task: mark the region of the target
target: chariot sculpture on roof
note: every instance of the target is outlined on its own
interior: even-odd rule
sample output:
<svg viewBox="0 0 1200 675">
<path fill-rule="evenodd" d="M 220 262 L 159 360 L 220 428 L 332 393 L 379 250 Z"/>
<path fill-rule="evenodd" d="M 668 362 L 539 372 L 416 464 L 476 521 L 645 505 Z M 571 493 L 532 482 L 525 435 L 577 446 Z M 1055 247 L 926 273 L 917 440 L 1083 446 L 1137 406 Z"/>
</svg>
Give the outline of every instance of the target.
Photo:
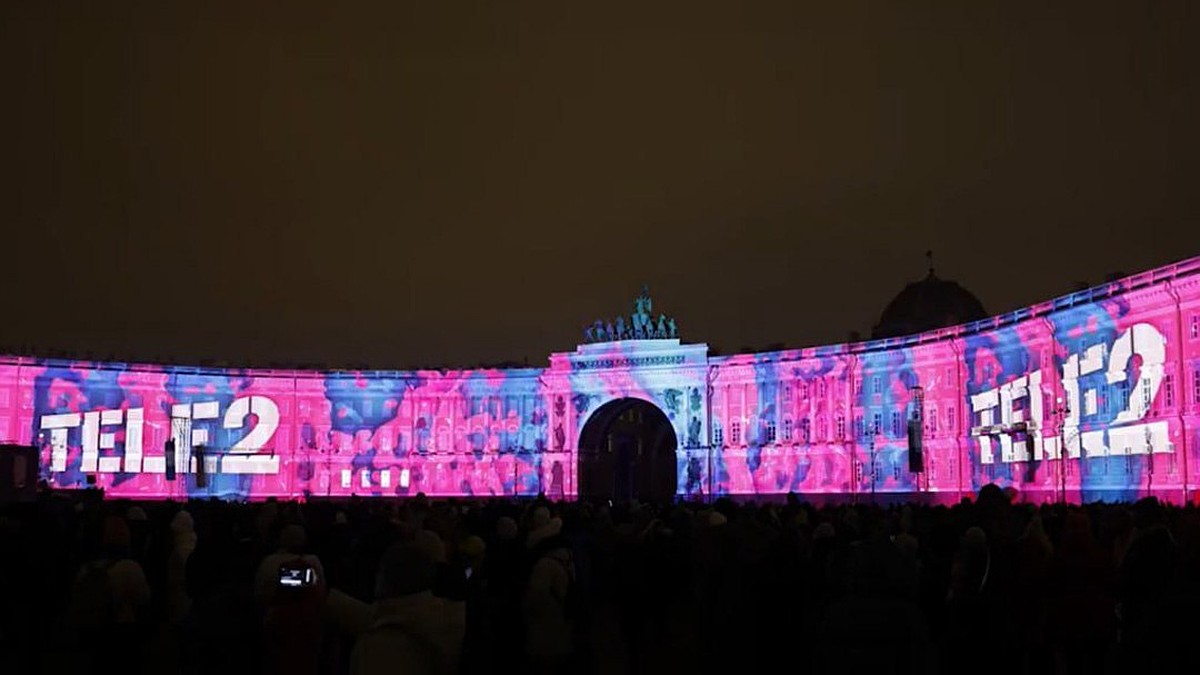
<svg viewBox="0 0 1200 675">
<path fill-rule="evenodd" d="M 633 313 L 628 317 L 620 316 L 614 321 L 597 320 L 591 325 L 584 328 L 585 338 L 588 343 L 597 343 L 636 339 L 669 339 L 678 337 L 675 320 L 660 313 L 656 321 L 653 312 L 653 302 L 648 286 L 643 285 L 641 292 L 635 300 Z"/>
</svg>

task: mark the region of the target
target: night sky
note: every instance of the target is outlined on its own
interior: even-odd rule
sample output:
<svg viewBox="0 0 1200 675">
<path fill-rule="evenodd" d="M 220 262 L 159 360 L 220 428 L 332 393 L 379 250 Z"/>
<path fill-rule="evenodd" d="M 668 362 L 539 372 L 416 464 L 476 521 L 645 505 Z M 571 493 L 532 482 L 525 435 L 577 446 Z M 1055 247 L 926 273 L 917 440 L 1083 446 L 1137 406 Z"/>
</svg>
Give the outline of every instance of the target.
<svg viewBox="0 0 1200 675">
<path fill-rule="evenodd" d="M 550 352 L 573 349 L 587 321 L 628 311 L 641 284 L 649 283 L 658 309 L 677 317 L 683 337 L 729 351 L 781 342 L 794 346 L 844 340 L 852 329 L 867 333 L 890 297 L 925 272 L 925 250 L 934 249 L 938 273 L 973 290 L 993 313 L 1063 294 L 1114 271 L 1134 272 L 1200 254 L 1200 103 L 1195 74 L 1200 55 L 1200 9 L 1194 1 L 746 2 L 711 1 L 479 2 L 282 3 L 8 1 L 0 4 L 3 287 L 0 347 L 151 358 L 399 367 L 523 360 L 540 367 Z"/>
</svg>

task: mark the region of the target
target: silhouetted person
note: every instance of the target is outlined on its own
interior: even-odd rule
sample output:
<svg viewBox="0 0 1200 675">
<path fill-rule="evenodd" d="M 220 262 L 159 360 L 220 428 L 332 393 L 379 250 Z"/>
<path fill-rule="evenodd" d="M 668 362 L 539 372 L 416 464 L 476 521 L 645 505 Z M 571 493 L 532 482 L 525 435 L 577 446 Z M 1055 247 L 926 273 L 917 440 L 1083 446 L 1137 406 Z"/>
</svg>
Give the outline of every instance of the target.
<svg viewBox="0 0 1200 675">
<path fill-rule="evenodd" d="M 575 571 L 569 544 L 562 534 L 562 521 L 555 517 L 540 524 L 530 533 L 527 543 L 533 563 L 520 608 L 524 619 L 526 653 L 531 671 L 535 673 L 560 673 L 566 671 L 573 649 L 574 638 L 568 604 L 570 591 L 575 580 Z"/>
<path fill-rule="evenodd" d="M 330 592 L 328 601 L 330 610 L 344 629 L 358 637 L 351 654 L 349 671 L 351 675 L 368 675 L 398 673 L 418 675 L 455 675 L 459 664 L 465 628 L 465 608 L 463 603 L 436 597 L 432 591 L 436 573 L 436 561 L 427 548 L 418 541 L 397 544 L 387 550 L 380 563 L 377 579 L 375 604 L 368 605 L 337 591 Z"/>
<path fill-rule="evenodd" d="M 321 611 L 325 585 L 324 571 L 317 556 L 306 554 L 307 537 L 301 525 L 287 525 L 281 532 L 279 549 L 262 560 L 255 575 L 255 597 L 264 607 L 263 637 L 264 641 L 264 665 L 268 672 L 283 675 L 316 675 L 319 671 L 322 637 Z M 312 583 L 293 587 L 282 584 L 280 580 L 285 568 L 313 571 Z"/>
<path fill-rule="evenodd" d="M 1169 639 L 1175 622 L 1173 596 L 1176 590 L 1176 544 L 1166 525 L 1162 508 L 1154 497 L 1139 500 L 1134 507 L 1134 532 L 1120 569 L 1120 610 L 1123 665 L 1137 672 L 1168 672 L 1174 650 L 1180 646 Z"/>
<path fill-rule="evenodd" d="M 143 609 L 150 603 L 151 592 L 142 567 L 130 557 L 131 533 L 124 519 L 117 516 L 108 516 L 103 522 L 98 551 L 76 573 L 67 620 L 78 640 L 78 645 L 89 658 L 79 667 L 98 673 L 110 672 L 131 658 L 130 647 L 134 648 L 136 656 L 140 656 L 138 645 L 143 645 L 138 624 Z"/>
</svg>

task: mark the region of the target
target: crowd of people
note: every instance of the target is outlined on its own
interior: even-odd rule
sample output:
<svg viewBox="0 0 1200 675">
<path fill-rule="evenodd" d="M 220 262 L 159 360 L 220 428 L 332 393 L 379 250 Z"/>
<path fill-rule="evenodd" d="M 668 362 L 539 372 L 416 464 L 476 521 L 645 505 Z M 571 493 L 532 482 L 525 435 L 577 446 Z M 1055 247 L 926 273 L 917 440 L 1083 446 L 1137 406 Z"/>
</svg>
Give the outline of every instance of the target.
<svg viewBox="0 0 1200 675">
<path fill-rule="evenodd" d="M 1166 506 L 1149 497 L 1134 504 L 1030 505 L 991 485 L 955 506 L 842 504 L 815 507 L 790 496 L 786 503 L 607 504 L 409 499 L 401 501 L 121 503 L 84 496 L 46 495 L 36 503 L 0 505 L 0 672 L 352 675 L 383 673 L 736 673 L 777 669 L 805 673 L 1038 673 L 1195 672 L 1189 636 L 1200 635 L 1200 510 Z"/>
</svg>

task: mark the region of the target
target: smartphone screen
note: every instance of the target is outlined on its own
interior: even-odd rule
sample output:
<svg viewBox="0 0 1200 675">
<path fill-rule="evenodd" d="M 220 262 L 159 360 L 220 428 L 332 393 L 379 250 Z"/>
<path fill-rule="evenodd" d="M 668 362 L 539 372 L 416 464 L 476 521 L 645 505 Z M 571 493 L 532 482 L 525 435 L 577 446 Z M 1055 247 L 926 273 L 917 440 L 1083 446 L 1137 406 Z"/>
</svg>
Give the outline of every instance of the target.
<svg viewBox="0 0 1200 675">
<path fill-rule="evenodd" d="M 315 581 L 315 572 L 311 567 L 283 566 L 280 569 L 280 573 L 278 582 L 281 587 L 294 588 L 304 587 L 312 585 Z"/>
</svg>

